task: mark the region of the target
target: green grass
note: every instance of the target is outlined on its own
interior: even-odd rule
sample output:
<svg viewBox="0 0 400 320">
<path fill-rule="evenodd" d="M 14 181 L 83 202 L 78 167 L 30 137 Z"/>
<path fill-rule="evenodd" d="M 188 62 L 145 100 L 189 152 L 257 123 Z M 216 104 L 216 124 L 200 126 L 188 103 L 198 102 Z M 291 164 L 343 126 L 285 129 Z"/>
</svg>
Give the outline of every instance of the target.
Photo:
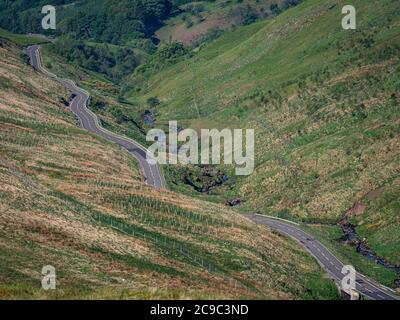
<svg viewBox="0 0 400 320">
<path fill-rule="evenodd" d="M 235 178 L 229 168 L 225 168 L 231 183 L 213 191 L 212 200 L 219 203 L 236 196 L 246 200 L 238 210 L 269 213 L 304 221 L 336 222 L 340 215 L 377 185 L 386 184 L 398 164 L 398 116 L 397 103 L 399 38 L 396 22 L 397 3 L 389 0 L 372 4 L 357 0 L 354 4 L 360 11 L 359 26 L 361 31 L 344 32 L 340 26 L 340 0 L 331 11 L 326 1 L 310 0 L 272 20 L 259 22 L 227 33 L 197 52 L 192 58 L 167 68 L 140 84 L 141 91 L 132 92 L 125 103 L 117 101 L 119 89 L 102 76 L 68 65 L 45 47 L 43 51 L 44 64 L 57 74 L 77 80 L 97 98 L 107 101 L 106 109 L 95 111 L 109 128 L 138 139 L 144 135 L 129 123 L 118 123 L 118 114 L 113 107 L 137 120 L 146 107 L 147 97 L 158 97 L 162 103 L 157 108 L 157 126 L 169 120 L 180 120 L 184 125 L 200 128 L 211 127 L 256 128 L 256 173 L 248 178 Z M 194 270 L 204 272 L 197 259 L 201 259 L 221 273 L 236 279 L 253 293 L 268 288 L 281 288 L 293 297 L 308 298 L 334 297 L 335 286 L 318 269 L 304 266 L 316 266 L 316 261 L 291 241 L 273 234 L 273 238 L 279 245 L 259 237 L 259 230 L 249 230 L 246 224 L 230 225 L 236 216 L 225 213 L 223 207 L 201 202 L 201 208 L 186 209 L 199 200 L 172 196 L 181 205 L 173 205 L 166 199 L 152 200 L 141 191 L 120 182 L 88 181 L 87 176 L 76 178 L 65 195 L 58 193 L 56 186 L 70 183 L 74 172 L 67 172 L 42 160 L 39 176 L 47 176 L 52 199 L 58 204 L 57 210 L 43 207 L 43 202 L 34 203 L 35 209 L 61 214 L 63 208 L 83 223 L 107 231 L 121 241 L 140 243 L 146 237 L 160 238 L 150 243 L 150 252 L 159 260 L 177 263 L 172 269 L 165 263 L 149 261 L 148 256 L 122 253 L 127 247 L 118 246 L 118 254 L 109 250 L 97 251 L 96 262 L 111 259 L 129 267 L 148 272 L 160 271 L 159 277 Z M 4 137 L 6 153 L 23 158 L 18 148 L 56 147 L 56 134 L 83 134 L 81 130 L 41 124 L 6 115 L 2 120 L 40 131 L 40 136 L 22 133 L 17 136 L 10 134 Z M 387 284 L 393 281 L 393 275 L 362 258 L 351 248 L 342 248 L 337 243 L 338 230 L 328 225 L 314 231 L 345 261 L 354 265 L 358 270 Z M 360 230 L 383 255 L 396 258 L 397 242 L 396 237 L 386 236 L 375 228 L 364 228 L 361 223 Z M 383 221 L 394 221 L 383 230 L 395 233 L 398 221 L 389 219 L 398 209 L 395 191 L 381 201 L 371 205 L 366 213 L 373 222 L 381 209 L 385 210 Z M 170 249 L 177 244 L 196 252 L 196 259 L 191 260 Z M 210 198 L 186 189 L 184 183 L 178 182 L 174 189 L 204 199 Z M 30 210 L 21 197 L 11 202 L 19 211 Z M 115 281 L 111 273 L 103 271 L 96 275 L 97 280 Z M 78 263 L 85 277 L 91 276 L 86 264 Z M 167 171 L 167 176 L 176 179 L 180 172 Z M 166 248 L 158 248 L 157 241 L 171 244 Z M 114 165 L 103 169 L 107 178 Z M 63 255 L 72 256 L 74 251 L 64 250 Z M 86 197 L 90 197 L 95 203 L 88 206 Z M 92 162 L 93 159 L 83 158 L 81 163 Z M 249 239 L 257 241 L 257 246 L 250 245 Z M 21 258 L 19 266 L 25 266 L 27 262 Z M 6 80 L 4 88 L 12 88 Z M 75 270 L 68 268 L 69 277 Z M 374 45 L 368 47 L 371 37 Z M 9 279 L 18 276 L 10 273 Z M 28 92 L 32 99 L 35 92 Z"/>
<path fill-rule="evenodd" d="M 8 40 L 20 46 L 27 46 L 37 44 L 44 44 L 49 42 L 41 37 L 24 35 L 14 34 L 12 33 L 0 28 L 0 38 L 3 38 Z"/>
<path fill-rule="evenodd" d="M 50 49 L 51 43 L 41 49 L 43 63 L 47 69 L 63 78 L 72 79 L 81 87 L 89 91 L 91 95 L 88 107 L 98 116 L 102 126 L 111 131 L 128 137 L 135 140 L 144 145 L 149 144 L 146 141 L 142 126 L 144 126 L 141 116 L 143 107 L 138 105 L 136 102 L 121 101 L 119 92 L 120 88 L 109 80 L 104 75 L 81 68 L 77 66 L 66 63 L 62 57 L 58 56 Z M 93 105 L 93 101 L 103 101 L 105 105 L 104 110 L 96 109 Z"/>
<path fill-rule="evenodd" d="M 165 21 L 165 25 L 161 29 L 157 30 L 156 34 L 162 42 L 167 43 L 171 41 L 182 42 L 188 45 L 196 46 L 201 45 L 196 49 L 200 49 L 208 41 L 202 42 L 202 38 L 207 31 L 215 29 L 224 30 L 229 30 L 234 29 L 246 23 L 243 18 L 243 12 L 253 12 L 257 14 L 254 20 L 259 20 L 272 18 L 275 14 L 271 12 L 270 7 L 273 3 L 278 4 L 282 9 L 283 0 L 256 0 L 236 1 L 214 0 L 216 1 L 189 2 L 180 6 L 181 13 Z M 203 9 L 198 14 L 194 14 L 190 8 L 197 5 L 201 5 Z M 238 8 L 242 8 L 242 13 L 239 13 Z"/>
<path fill-rule="evenodd" d="M 333 225 L 302 225 L 302 228 L 313 235 L 332 252 L 333 252 L 338 259 L 345 264 L 353 265 L 357 271 L 389 287 L 394 287 L 394 281 L 398 278 L 395 272 L 387 269 L 366 258 L 360 254 L 356 252 L 355 247 L 341 244 L 340 239 L 343 235 L 342 231 L 339 226 Z"/>
<path fill-rule="evenodd" d="M 366 197 L 363 202 L 368 206 L 364 215 L 363 216 L 354 218 L 352 222 L 358 227 L 356 229 L 361 238 L 366 238 L 371 247 L 374 249 L 379 256 L 384 257 L 390 262 L 400 266 L 400 233 L 398 228 L 400 216 L 399 186 L 396 180 L 387 183 L 381 195 L 374 199 L 369 199 Z"/>
<path fill-rule="evenodd" d="M 140 84 L 141 91 L 131 92 L 130 98 L 144 103 L 148 97 L 156 97 L 162 102 L 157 108 L 158 116 L 155 126 L 161 127 L 169 120 L 176 120 L 184 127 L 199 128 L 253 128 L 256 134 L 256 171 L 249 177 L 235 177 L 228 167 L 219 167 L 229 175 L 228 183 L 214 189 L 208 199 L 222 203 L 237 196 L 245 201 L 237 210 L 244 212 L 258 212 L 272 214 L 286 210 L 296 220 L 335 223 L 355 203 L 363 200 L 367 193 L 392 181 L 398 184 L 399 148 L 398 104 L 400 36 L 398 21 L 399 2 L 393 1 L 356 1 L 352 3 L 357 9 L 357 30 L 343 30 L 341 26 L 341 9 L 345 2 L 338 0 L 327 1 L 309 0 L 270 20 L 262 21 L 224 33 L 218 39 L 203 47 L 190 58 L 162 70 Z M 388 260 L 398 263 L 399 242 L 398 193 L 392 191 L 391 195 L 369 204 L 364 214 L 356 218 L 360 234 L 368 239 L 371 247 Z M 166 168 L 167 183 L 172 189 L 203 199 L 207 197 L 184 184 L 181 178 L 187 168 Z"/>
</svg>

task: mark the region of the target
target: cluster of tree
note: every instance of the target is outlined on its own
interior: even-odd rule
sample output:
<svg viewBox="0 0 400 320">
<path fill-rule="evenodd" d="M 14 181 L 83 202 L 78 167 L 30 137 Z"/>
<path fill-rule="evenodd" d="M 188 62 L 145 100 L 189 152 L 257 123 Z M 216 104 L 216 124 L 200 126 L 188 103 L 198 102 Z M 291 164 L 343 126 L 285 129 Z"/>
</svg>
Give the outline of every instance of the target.
<svg viewBox="0 0 400 320">
<path fill-rule="evenodd" d="M 191 28 L 195 23 L 199 23 L 204 21 L 204 17 L 200 14 L 206 9 L 202 3 L 190 3 L 183 7 L 184 14 L 183 12 L 182 19 L 185 24 L 186 28 Z M 195 18 L 194 20 L 191 18 Z"/>
<path fill-rule="evenodd" d="M 191 0 L 87 0 L 80 1 L 67 0 L 2 0 L 0 4 L 0 27 L 4 28 L 16 33 L 43 33 L 41 26 L 41 8 L 45 5 L 54 5 L 57 9 L 57 24 L 56 35 L 71 35 L 78 39 L 85 39 L 114 44 L 120 44 L 134 43 L 138 40 L 151 39 L 155 31 L 162 25 L 164 20 L 181 11 L 178 7 L 186 3 L 185 11 L 195 16 L 199 16 L 200 12 L 204 10 L 204 5 L 200 3 L 195 3 Z M 242 25 L 251 23 L 263 15 L 248 4 L 243 4 L 231 9 L 230 13 L 235 25 Z M 280 5 L 272 3 L 268 9 L 275 15 L 286 9 L 301 3 L 304 0 L 283 0 Z M 152 50 L 150 42 L 137 42 L 148 50 Z M 191 20 L 187 18 L 187 27 L 194 25 Z"/>
<path fill-rule="evenodd" d="M 195 3 L 191 0 L 85 0 L 80 1 L 70 0 L 3 0 L 0 4 L 0 27 L 19 33 L 43 33 L 41 26 L 41 8 L 45 5 L 53 5 L 57 7 L 57 25 L 56 34 L 60 38 L 53 46 L 54 52 L 64 57 L 68 62 L 105 75 L 115 82 L 121 83 L 122 88 L 121 92 L 129 91 L 135 88 L 139 88 L 141 80 L 169 65 L 176 63 L 190 55 L 190 51 L 181 44 L 177 43 L 162 46 L 158 48 L 152 40 L 155 31 L 162 25 L 162 21 L 183 10 L 189 15 L 202 18 L 201 12 L 206 9 L 203 3 Z M 233 7 L 229 12 L 234 25 L 245 25 L 253 22 L 263 15 L 247 3 Z M 280 4 L 272 3 L 268 10 L 277 15 L 282 11 L 298 4 L 304 0 L 283 0 Z M 194 46 L 200 46 L 218 37 L 223 31 L 214 28 L 204 35 Z M 147 62 L 139 66 L 141 60 L 135 50 L 129 48 L 137 48 L 150 54 Z M 136 71 L 130 81 L 122 84 L 121 80 L 134 71 Z M 190 17 L 186 22 L 188 27 L 194 24 Z M 182 9 L 177 8 L 183 4 Z M 243 0 L 237 0 L 239 4 Z M 117 44 L 113 46 L 107 44 Z M 211 2 L 215 0 L 206 0 Z"/>
<path fill-rule="evenodd" d="M 190 0 L 171 0 L 171 3 L 176 7 L 178 7 L 182 5 L 194 2 L 196 1 Z M 214 2 L 217 0 L 204 0 L 204 2 Z"/>
<path fill-rule="evenodd" d="M 139 91 L 145 88 L 147 84 L 147 80 L 151 77 L 150 76 L 169 66 L 179 62 L 192 55 L 191 50 L 180 43 L 173 43 L 159 47 L 156 53 L 149 57 L 149 58 L 146 62 L 135 69 L 135 71 L 130 78 L 126 79 L 127 92 L 134 89 Z M 156 100 L 150 99 L 153 101 L 148 101 L 149 105 L 157 105 Z"/>
<path fill-rule="evenodd" d="M 146 38 L 150 38 L 158 28 L 162 25 L 162 21 L 170 16 L 174 5 L 168 0 L 121 0 L 117 1 L 107 0 L 87 0 L 78 2 L 71 0 L 33 0 L 29 1 L 23 0 L 7 0 L 0 3 L 0 26 L 13 32 L 19 33 L 36 32 L 44 32 L 41 28 L 41 20 L 43 16 L 41 12 L 42 5 L 55 5 L 57 9 L 57 25 L 56 34 L 60 35 L 64 35 L 68 34 L 80 39 L 88 39 L 115 44 L 124 44 L 128 41 L 135 39 Z M 75 2 L 68 6 L 60 6 L 71 2 Z"/>
<path fill-rule="evenodd" d="M 244 4 L 246 5 L 240 5 L 232 8 L 229 12 L 229 16 L 230 16 L 234 26 L 248 25 L 254 22 L 258 19 L 258 14 L 256 10 L 248 4 Z"/>
<path fill-rule="evenodd" d="M 78 65 L 89 70 L 104 74 L 112 80 L 118 82 L 124 77 L 132 72 L 140 64 L 139 60 L 132 49 L 116 46 L 112 46 L 105 44 L 87 44 L 81 40 L 76 40 L 69 37 L 63 37 L 58 39 L 51 49 L 57 54 L 65 58 L 69 63 Z"/>
<path fill-rule="evenodd" d="M 106 109 L 107 113 L 111 114 L 114 119 L 116 123 L 125 125 L 129 126 L 133 126 L 141 130 L 140 120 L 135 117 L 133 113 L 128 110 L 124 109 L 119 106 L 108 104 L 102 99 L 98 97 L 94 96 L 90 100 L 89 107 L 97 112 Z"/>
<path fill-rule="evenodd" d="M 301 3 L 302 2 L 304 1 L 302 0 L 284 0 L 282 5 L 284 9 L 288 9 L 289 8 L 297 5 Z"/>
<path fill-rule="evenodd" d="M 276 3 L 273 3 L 270 5 L 270 9 L 273 14 L 277 15 L 286 10 L 299 4 L 303 2 L 303 0 L 284 0 L 280 6 Z"/>
<path fill-rule="evenodd" d="M 172 5 L 169 0 L 121 0 L 117 1 L 105 0 L 90 0 L 77 4 L 72 8 L 66 8 L 64 14 L 65 18 L 61 27 L 66 33 L 72 33 L 81 39 L 93 39 L 99 41 L 115 44 L 123 44 L 131 40 L 141 38 L 151 37 L 155 31 L 162 25 L 162 21 L 170 16 Z"/>
<path fill-rule="evenodd" d="M 136 73 L 147 74 L 152 74 L 159 71 L 167 66 L 174 64 L 182 60 L 186 57 L 190 56 L 190 50 L 180 43 L 174 43 L 166 45 L 159 48 L 155 54 L 151 56 L 149 60 L 145 63 L 141 65 L 136 69 Z"/>
<path fill-rule="evenodd" d="M 4 0 L 0 2 L 0 27 L 15 33 L 43 33 L 44 31 L 41 26 L 41 21 L 43 17 L 41 10 L 43 6 L 47 5 L 60 6 L 75 2 L 75 0 Z"/>
<path fill-rule="evenodd" d="M 194 16 L 196 16 L 198 15 L 206 9 L 202 3 L 197 3 L 193 4 L 191 3 L 187 5 L 184 10 Z"/>
<path fill-rule="evenodd" d="M 271 3 L 269 7 L 269 14 L 268 9 L 258 11 L 253 7 L 249 3 L 236 6 L 230 9 L 228 13 L 232 22 L 234 26 L 248 25 L 254 22 L 260 18 L 265 18 L 271 13 L 274 15 L 277 15 L 286 10 L 301 3 L 304 0 L 285 0 L 279 5 L 276 3 Z M 237 3 L 241 3 L 243 0 L 238 0 Z"/>
<path fill-rule="evenodd" d="M 160 102 L 158 98 L 156 97 L 151 97 L 147 99 L 147 104 L 152 108 L 154 108 L 158 106 L 159 104 L 160 106 Z"/>
</svg>

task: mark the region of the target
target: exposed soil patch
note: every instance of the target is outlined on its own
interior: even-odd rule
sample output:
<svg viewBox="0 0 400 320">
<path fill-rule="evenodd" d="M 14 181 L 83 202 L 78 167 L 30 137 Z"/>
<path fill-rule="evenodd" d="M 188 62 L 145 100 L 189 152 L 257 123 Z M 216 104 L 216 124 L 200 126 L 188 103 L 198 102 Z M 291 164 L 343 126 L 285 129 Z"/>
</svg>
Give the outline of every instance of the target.
<svg viewBox="0 0 400 320">
<path fill-rule="evenodd" d="M 346 217 L 357 216 L 362 215 L 367 207 L 367 205 L 360 203 L 355 203 L 350 209 L 346 211 L 345 215 Z"/>
<path fill-rule="evenodd" d="M 369 200 L 373 200 L 377 198 L 382 195 L 383 191 L 384 191 L 384 187 L 380 187 L 380 188 L 375 189 L 367 193 L 366 196 Z"/>
<path fill-rule="evenodd" d="M 188 45 L 198 39 L 203 35 L 209 30 L 215 28 L 223 28 L 227 26 L 227 23 L 223 19 L 215 17 L 208 17 L 206 20 L 191 27 L 192 28 L 187 28 L 183 23 L 171 26 L 164 28 L 162 32 L 158 32 L 157 36 L 165 41 L 170 40 L 174 42 L 181 42 Z M 166 39 L 168 34 L 171 39 Z"/>
</svg>

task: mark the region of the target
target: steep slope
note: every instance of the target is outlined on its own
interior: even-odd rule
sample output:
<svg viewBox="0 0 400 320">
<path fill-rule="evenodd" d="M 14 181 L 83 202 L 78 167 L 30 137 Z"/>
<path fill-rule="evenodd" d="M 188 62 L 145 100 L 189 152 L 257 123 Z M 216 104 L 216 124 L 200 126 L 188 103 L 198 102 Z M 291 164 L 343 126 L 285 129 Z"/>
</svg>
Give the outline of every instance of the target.
<svg viewBox="0 0 400 320">
<path fill-rule="evenodd" d="M 78 128 L 70 111 L 60 102 L 69 98 L 64 89 L 23 63 L 21 51 L 8 42 L 1 39 L 0 54 L 0 153 L 1 157 L 0 168 L 0 298 L 177 298 L 190 297 L 211 298 L 255 297 L 280 298 L 336 298 L 335 288 L 330 279 L 326 279 L 316 261 L 303 252 L 297 244 L 252 223 L 220 205 L 213 205 L 165 190 L 161 192 L 145 186 L 142 182 L 135 161 L 123 150 Z M 46 291 L 41 289 L 41 270 L 44 265 L 53 265 L 56 269 L 58 290 Z"/>
<path fill-rule="evenodd" d="M 230 168 L 223 168 L 230 178 L 222 187 L 212 192 L 216 200 L 221 201 L 238 197 L 245 201 L 239 210 L 260 212 L 303 221 L 324 224 L 316 227 L 324 230 L 326 224 L 331 224 L 335 231 L 332 243 L 339 244 L 340 230 L 335 224 L 344 217 L 349 219 L 377 254 L 399 266 L 399 240 L 400 216 L 398 191 L 400 163 L 399 150 L 399 55 L 400 49 L 399 2 L 390 0 L 380 1 L 353 1 L 357 14 L 357 30 L 343 30 L 341 25 L 343 1 L 309 0 L 269 21 L 263 21 L 226 33 L 191 58 L 166 68 L 155 74 L 140 87 L 143 94 L 133 93 L 132 98 L 144 100 L 154 96 L 162 102 L 155 110 L 158 114 L 158 126 L 168 120 L 179 120 L 182 127 L 203 128 L 254 128 L 256 132 L 256 170 L 249 178 L 235 178 Z M 185 171 L 170 168 L 171 187 L 181 190 L 189 189 L 184 184 Z M 392 273 L 384 282 L 392 285 L 396 275 Z M 374 272 L 375 266 L 367 263 L 364 272 Z M 362 203 L 359 210 L 348 210 L 358 203 Z M 353 257 L 346 253 L 346 259 L 352 261 Z"/>
<path fill-rule="evenodd" d="M 137 106 L 137 103 L 132 103 L 124 99 L 120 92 L 124 90 L 124 84 L 119 85 L 112 82 L 101 74 L 96 72 L 90 71 L 68 61 L 64 58 L 54 53 L 52 46 L 47 44 L 41 46 L 41 57 L 44 65 L 47 69 L 61 77 L 71 79 L 90 92 L 91 96 L 88 106 L 99 118 L 102 126 L 112 131 L 129 137 L 139 142 L 143 145 L 146 145 L 145 132 L 144 128 L 145 124 L 142 116 L 143 110 Z"/>
</svg>

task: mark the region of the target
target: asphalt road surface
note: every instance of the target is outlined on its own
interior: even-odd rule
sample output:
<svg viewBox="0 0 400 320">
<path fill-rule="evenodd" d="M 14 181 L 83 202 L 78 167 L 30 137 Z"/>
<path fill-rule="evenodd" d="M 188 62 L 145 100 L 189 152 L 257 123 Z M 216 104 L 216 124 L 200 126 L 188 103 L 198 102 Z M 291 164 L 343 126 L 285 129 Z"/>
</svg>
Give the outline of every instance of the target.
<svg viewBox="0 0 400 320">
<path fill-rule="evenodd" d="M 337 259 L 329 250 L 312 236 L 300 229 L 297 225 L 284 221 L 256 214 L 250 214 L 245 216 L 254 222 L 267 226 L 294 239 L 298 242 L 309 252 L 314 256 L 319 263 L 329 274 L 339 286 L 344 276 L 341 272 L 344 264 Z M 363 295 L 375 300 L 398 300 L 399 298 L 392 293 L 391 290 L 381 285 L 359 273 L 356 273 L 356 290 Z"/>
<path fill-rule="evenodd" d="M 35 45 L 27 48 L 26 51 L 30 58 L 31 65 L 36 69 L 48 75 L 65 87 L 75 95 L 70 104 L 70 109 L 76 116 L 79 119 L 81 127 L 93 133 L 119 145 L 128 151 L 138 161 L 146 183 L 151 186 L 162 188 L 164 187 L 164 180 L 160 172 L 158 165 L 153 163 L 155 161 L 149 161 L 146 156 L 146 149 L 138 143 L 133 140 L 113 133 L 101 127 L 98 122 L 96 115 L 87 108 L 87 102 L 90 96 L 87 91 L 78 87 L 73 81 L 69 80 L 61 79 L 48 71 L 42 66 L 40 56 L 40 46 Z"/>
</svg>

